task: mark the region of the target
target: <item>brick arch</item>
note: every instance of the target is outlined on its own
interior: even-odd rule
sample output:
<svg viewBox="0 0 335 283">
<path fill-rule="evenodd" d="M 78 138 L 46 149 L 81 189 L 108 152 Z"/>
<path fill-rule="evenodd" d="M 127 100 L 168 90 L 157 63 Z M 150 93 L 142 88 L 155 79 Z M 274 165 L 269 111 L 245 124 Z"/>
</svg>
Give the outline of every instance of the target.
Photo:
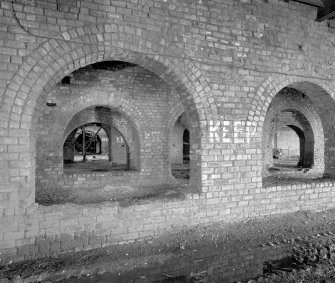
<svg viewBox="0 0 335 283">
<path fill-rule="evenodd" d="M 74 149 L 75 145 L 73 141 L 78 128 L 79 127 L 83 125 L 85 125 L 85 123 L 83 123 L 68 133 L 67 134 L 64 139 L 63 144 L 63 159 L 64 163 L 67 162 L 73 162 L 74 160 Z M 108 137 L 109 139 L 111 135 L 111 133 L 110 126 L 103 124 L 101 124 L 101 128 L 104 130 Z M 97 135 L 100 136 L 100 133 Z"/>
<path fill-rule="evenodd" d="M 276 94 L 285 87 L 290 87 L 295 88 L 309 96 L 313 102 L 319 102 L 315 93 L 320 94 L 317 96 L 324 96 L 329 103 L 334 104 L 335 96 L 334 89 L 335 91 L 335 84 L 329 81 L 317 79 L 304 78 L 300 76 L 290 75 L 272 74 L 266 78 L 257 90 L 248 112 L 247 121 L 255 126 L 257 132 L 262 132 L 263 123 L 269 106 Z M 315 73 L 309 76 L 318 77 L 318 74 Z"/>
<path fill-rule="evenodd" d="M 171 172 L 171 163 L 170 159 L 171 151 L 171 146 L 172 133 L 174 125 L 179 117 L 186 111 L 181 103 L 177 103 L 170 108 L 168 113 L 167 116 L 166 122 L 164 126 L 165 131 L 165 135 L 167 138 L 166 149 L 165 151 L 167 155 L 166 157 L 168 161 L 167 163 L 169 172 Z"/>
<path fill-rule="evenodd" d="M 28 57 L 15 74 L 4 95 L 1 106 L 0 111 L 10 122 L 10 127 L 34 129 L 33 115 L 38 107 L 38 97 L 49 91 L 62 77 L 80 68 L 96 62 L 107 60 L 117 60 L 126 61 L 137 64 L 153 72 L 169 84 L 174 86 L 181 93 L 183 103 L 190 111 L 197 110 L 200 120 L 207 121 L 213 118 L 214 108 L 213 97 L 206 79 L 192 61 L 177 59 L 185 56 L 183 52 L 159 34 L 152 36 L 152 32 L 143 30 L 140 37 L 125 32 L 123 24 L 119 23 L 118 32 L 112 32 L 113 28 L 109 25 L 100 25 L 82 28 L 78 28 L 63 33 L 64 41 L 52 39 L 42 45 Z M 208 108 L 213 111 L 204 110 Z"/>
<path fill-rule="evenodd" d="M 118 124 L 111 122 L 106 121 L 106 119 L 93 118 L 93 117 L 88 119 L 85 117 L 85 113 L 82 113 L 87 109 L 85 109 L 80 112 L 75 115 L 74 115 L 69 124 L 64 132 L 63 137 L 63 143 L 71 133 L 73 131 L 79 127 L 85 124 L 96 123 L 101 123 L 101 124 L 115 128 L 122 136 L 126 141 L 127 141 L 132 138 L 128 137 L 128 135 L 123 133 L 123 131 L 118 129 Z"/>
<path fill-rule="evenodd" d="M 62 145 L 64 143 L 70 133 L 75 129 L 82 125 L 89 123 L 98 122 L 113 128 L 119 132 L 126 142 L 127 146 L 129 149 L 129 167 L 135 170 L 140 170 L 140 140 L 138 130 L 128 118 L 125 114 L 119 112 L 110 114 L 101 113 L 97 114 L 87 117 L 87 110 L 91 110 L 88 108 L 92 108 L 95 106 L 91 106 L 81 110 L 74 115 L 68 123 L 66 129 L 64 129 L 63 140 Z M 110 129 L 109 132 L 110 135 Z"/>
<path fill-rule="evenodd" d="M 263 154 L 263 166 L 266 167 L 268 163 L 272 163 L 272 151 L 269 147 L 271 144 L 271 130 L 272 120 L 280 113 L 284 111 L 292 111 L 292 110 L 298 114 L 297 120 L 300 124 L 300 125 L 304 130 L 307 140 L 311 141 L 311 143 L 306 145 L 304 158 L 309 161 L 313 160 L 314 166 L 314 171 L 318 173 L 324 173 L 324 149 L 325 145 L 324 132 L 321 118 L 316 107 L 313 105 L 313 101 L 307 97 L 302 98 L 303 93 L 292 90 L 286 91 L 281 90 L 274 98 L 271 102 L 269 107 L 268 107 L 266 116 L 264 120 L 262 136 L 262 140 L 263 144 L 262 148 Z M 292 120 L 288 122 L 292 124 Z"/>
<path fill-rule="evenodd" d="M 133 136 L 131 139 L 129 135 L 125 134 L 125 139 L 129 144 L 131 153 L 131 162 L 136 170 L 140 170 L 141 167 L 140 164 L 141 159 L 140 154 L 141 143 L 143 132 L 141 129 L 141 125 L 144 123 L 143 116 L 135 103 L 120 97 L 114 96 L 113 97 L 107 94 L 103 93 L 99 93 L 98 97 L 83 95 L 77 96 L 73 98 L 72 103 L 66 106 L 74 115 L 61 122 L 63 126 L 61 130 L 63 134 L 63 144 L 65 140 L 64 135 L 69 134 L 75 127 L 70 125 L 73 117 L 82 111 L 90 107 L 97 106 L 105 106 L 114 110 L 121 114 L 128 122 L 130 126 L 133 130 Z"/>
<path fill-rule="evenodd" d="M 141 36 L 136 36 L 136 33 L 128 33 L 129 27 L 124 26 L 124 23 L 118 23 L 118 29 L 114 32 L 114 26 L 106 25 L 100 25 L 74 29 L 67 34 L 63 33 L 64 39 L 51 39 L 41 45 L 29 54 L 16 72 L 7 86 L 4 94 L 1 98 L 0 111 L 0 122 L 10 129 L 19 129 L 21 135 L 28 137 L 24 147 L 29 156 L 22 156 L 22 161 L 12 165 L 10 169 L 15 169 L 17 180 L 20 185 L 23 200 L 29 199 L 29 203 L 33 203 L 34 198 L 36 169 L 36 142 L 35 135 L 39 111 L 42 107 L 41 98 L 51 91 L 56 84 L 65 76 L 78 69 L 94 63 L 109 60 L 115 60 L 124 61 L 136 64 L 153 72 L 178 91 L 186 111 L 200 121 L 202 126 L 201 130 L 205 131 L 207 126 L 217 115 L 213 95 L 206 79 L 198 68 L 191 60 L 183 59 L 184 55 L 183 51 L 164 38 L 161 34 L 155 34 L 151 31 L 141 30 Z M 194 150 L 198 164 L 200 160 L 201 139 L 199 139 Z M 5 138 L 11 137 L 11 130 L 1 135 Z M 10 139 L 4 139 L 4 145 L 11 144 Z M 201 167 L 199 163 L 197 175 L 201 176 Z M 24 164 L 29 164 L 29 169 L 26 168 Z"/>
<path fill-rule="evenodd" d="M 335 175 L 334 167 L 335 163 L 335 153 L 333 149 L 335 145 L 333 124 L 335 124 L 335 110 L 334 92 L 335 86 L 332 81 L 319 79 L 303 78 L 300 76 L 272 75 L 267 78 L 259 88 L 249 111 L 248 116 L 249 123 L 256 127 L 257 133 L 262 133 L 266 114 L 269 106 L 276 94 L 285 87 L 293 88 L 303 93 L 310 99 L 317 109 L 318 114 L 320 118 L 323 129 L 323 135 L 324 145 L 322 149 L 318 147 L 318 150 L 323 150 L 324 162 L 324 175 Z"/>
<path fill-rule="evenodd" d="M 323 151 L 315 150 L 315 146 L 318 149 L 323 149 L 324 145 L 324 141 L 322 138 L 318 138 L 316 144 L 314 136 L 322 137 L 323 134 L 321 122 L 317 123 L 309 123 L 313 118 L 312 113 L 308 113 L 308 109 L 302 109 L 293 103 L 288 103 L 285 108 L 280 109 L 275 113 L 269 117 L 268 114 L 265 122 L 263 134 L 263 149 L 266 153 L 263 153 L 264 163 L 265 167 L 271 165 L 272 167 L 272 141 L 274 136 L 281 128 L 286 126 L 292 129 L 296 133 L 299 138 L 300 148 L 300 153 L 299 166 L 307 167 L 314 166 L 314 159 L 319 167 L 314 168 L 313 172 L 323 172 L 324 168 L 324 164 Z M 287 119 L 283 121 L 279 121 L 270 127 L 269 132 L 266 126 L 273 118 L 282 112 L 285 112 L 286 110 L 293 111 L 297 114 L 298 118 L 294 119 Z M 308 119 L 303 113 L 308 114 Z"/>
<path fill-rule="evenodd" d="M 27 199 L 26 194 L 30 194 L 29 199 L 34 200 L 36 143 L 35 134 L 39 110 L 42 106 L 41 102 L 43 97 L 65 76 L 78 69 L 94 63 L 109 60 L 116 60 L 134 63 L 151 71 L 176 88 L 181 95 L 181 99 L 188 112 L 200 121 L 203 126 L 201 130 L 205 131 L 209 122 L 216 118 L 217 112 L 212 92 L 206 79 L 194 63 L 188 59 L 179 59 L 185 57 L 183 51 L 162 36 L 151 31 L 141 30 L 141 36 L 136 36 L 137 33 L 128 33 L 129 27 L 124 26 L 124 23 L 118 23 L 118 29 L 114 32 L 114 26 L 107 25 L 100 25 L 73 29 L 67 33 L 63 33 L 64 39 L 51 39 L 41 45 L 29 54 L 16 72 L 7 86 L 4 94 L 1 99 L 0 110 L 0 122 L 11 129 L 20 129 L 21 135 L 27 136 L 27 144 L 24 146 L 30 157 L 24 157 L 24 162 L 29 164 L 29 170 L 16 170 L 24 164 L 19 162 L 11 167 L 18 173 L 17 180 L 25 180 L 20 186 L 24 192 L 23 199 Z M 200 159 L 201 139 L 197 143 L 196 152 L 198 163 Z M 5 138 L 10 137 L 10 130 L 1 136 Z M 4 145 L 10 144 L 9 139 L 4 139 Z M 198 175 L 200 175 L 201 166 L 199 164 Z"/>
<path fill-rule="evenodd" d="M 169 133 L 179 117 L 186 111 L 181 103 L 177 103 L 170 108 L 168 113 L 167 115 L 168 119 L 166 121 L 165 126 L 164 126 L 167 132 Z M 167 136 L 169 135 L 168 133 Z"/>
<path fill-rule="evenodd" d="M 310 162 L 310 164 L 315 161 L 311 160 L 309 160 L 304 156 L 306 148 L 306 135 L 301 127 L 298 127 L 300 126 L 289 124 L 291 125 L 286 125 L 292 130 L 293 130 L 298 137 L 299 139 L 299 150 L 300 148 L 299 156 L 299 160 L 297 164 L 297 166 L 306 167 L 308 167 Z"/>
<path fill-rule="evenodd" d="M 286 126 L 291 128 L 292 130 L 296 132 L 299 137 L 298 131 L 299 131 L 303 132 L 303 128 L 301 124 L 297 121 L 292 120 L 290 121 L 279 121 L 275 126 L 271 127 L 269 134 L 270 141 L 271 141 L 276 133 L 277 131 Z"/>
<path fill-rule="evenodd" d="M 271 138 L 270 139 L 271 142 L 274 136 L 281 128 L 286 127 L 290 128 L 296 134 L 299 139 L 299 160 L 296 165 L 298 166 L 296 167 L 308 167 L 313 164 L 313 160 L 314 156 L 309 156 L 312 158 L 310 159 L 306 158 L 306 150 L 305 152 L 306 144 L 306 136 L 302 126 L 296 121 L 291 121 L 287 123 L 279 123 L 276 128 L 273 128 L 273 130 L 270 134 Z M 312 141 L 314 147 L 314 138 L 313 133 L 307 133 L 307 139 L 309 134 L 311 134 Z M 311 132 L 311 129 L 308 130 Z"/>
<path fill-rule="evenodd" d="M 165 128 L 165 134 L 168 138 L 167 139 L 166 147 L 167 157 L 168 163 L 167 161 L 168 166 L 167 170 L 171 171 L 171 165 L 170 158 L 171 150 L 170 146 L 171 142 L 171 137 L 174 126 L 180 116 L 185 113 L 185 109 L 180 102 L 173 105 L 169 110 L 164 128 Z M 197 157 L 191 146 L 190 153 L 190 187 L 194 189 L 196 193 L 201 191 L 201 188 L 199 186 L 201 183 L 201 175 L 199 171 L 199 168 L 197 164 Z M 196 144 L 200 138 L 200 132 L 198 120 L 194 120 L 194 116 L 188 116 L 189 128 L 190 133 L 191 145 Z"/>
<path fill-rule="evenodd" d="M 71 123 L 76 115 L 80 115 L 81 112 L 89 108 L 97 106 L 104 106 L 111 109 L 116 111 L 116 112 L 121 114 L 130 125 L 133 129 L 137 136 L 136 140 L 139 140 L 139 136 L 141 131 L 141 126 L 140 121 L 142 116 L 136 105 L 122 98 L 115 98 L 111 100 L 108 95 L 101 94 L 99 97 L 99 102 L 95 99 L 90 100 L 90 98 L 84 100 L 84 104 L 81 96 L 74 99 L 74 102 L 77 100 L 81 100 L 81 103 L 75 103 L 71 104 L 77 106 L 71 109 L 75 114 L 71 117 L 66 120 L 64 124 L 63 131 L 63 138 L 64 140 L 69 133 L 76 128 L 75 124 Z M 84 98 L 88 98 L 85 95 Z M 140 140 L 139 143 L 140 146 Z"/>
</svg>

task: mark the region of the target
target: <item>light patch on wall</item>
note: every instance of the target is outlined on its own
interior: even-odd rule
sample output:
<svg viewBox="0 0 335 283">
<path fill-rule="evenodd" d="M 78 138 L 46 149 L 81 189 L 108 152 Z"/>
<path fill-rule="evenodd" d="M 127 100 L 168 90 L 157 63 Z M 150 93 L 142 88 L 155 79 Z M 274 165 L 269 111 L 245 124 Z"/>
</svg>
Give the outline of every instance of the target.
<svg viewBox="0 0 335 283">
<path fill-rule="evenodd" d="M 118 136 L 116 139 L 117 143 L 123 143 L 124 141 L 124 140 L 122 136 Z"/>
</svg>

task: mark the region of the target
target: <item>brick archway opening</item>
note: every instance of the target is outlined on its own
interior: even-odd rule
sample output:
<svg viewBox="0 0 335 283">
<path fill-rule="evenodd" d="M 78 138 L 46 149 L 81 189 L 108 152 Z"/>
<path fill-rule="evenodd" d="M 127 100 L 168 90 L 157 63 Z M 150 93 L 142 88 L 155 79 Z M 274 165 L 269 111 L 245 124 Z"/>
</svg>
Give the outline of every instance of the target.
<svg viewBox="0 0 335 283">
<path fill-rule="evenodd" d="M 192 158 L 191 160 L 190 155 L 193 137 L 196 133 L 193 132 L 190 126 L 189 120 L 184 111 L 171 125 L 170 130 L 169 136 L 170 144 L 170 159 L 172 175 L 176 180 L 178 184 L 189 185 L 190 183 L 189 181 L 191 176 Z"/>
<path fill-rule="evenodd" d="M 130 154 L 128 143 L 120 131 L 116 128 L 110 125 L 97 122 L 95 123 L 90 122 L 79 126 L 70 133 L 66 138 L 63 148 L 64 172 L 70 174 L 76 173 L 80 174 L 87 171 L 96 172 L 121 171 L 128 171 L 130 168 L 130 156 L 135 154 L 134 153 Z"/>
<path fill-rule="evenodd" d="M 118 108 L 108 106 L 94 105 L 82 110 L 75 114 L 68 123 L 63 135 L 64 145 L 74 132 L 78 133 L 82 132 L 81 127 L 86 124 L 93 124 L 98 125 L 97 133 L 99 133 L 99 127 L 101 127 L 106 133 L 108 141 L 108 146 L 105 140 L 105 147 L 108 147 L 104 151 L 109 153 L 104 158 L 115 165 L 123 165 L 120 167 L 129 170 L 138 171 L 140 168 L 140 140 L 138 130 L 135 124 L 127 114 Z M 72 147 L 73 139 L 69 141 Z"/>
<path fill-rule="evenodd" d="M 314 137 L 310 127 L 308 128 L 308 123 L 306 123 L 307 127 L 302 127 L 300 123 L 296 122 L 294 126 L 286 123 L 278 123 L 278 128 L 274 129 L 273 133 L 271 133 L 272 149 L 272 156 L 273 160 L 271 163 L 275 168 L 279 168 L 288 170 L 292 168 L 300 168 L 301 170 L 313 167 L 314 157 Z M 294 114 L 300 114 L 301 113 L 294 112 Z M 307 142 L 307 148 L 306 145 L 306 140 Z"/>
<path fill-rule="evenodd" d="M 279 173 L 286 174 L 290 173 L 292 178 L 294 172 L 299 171 L 308 172 L 308 177 L 320 177 L 324 172 L 324 139 L 323 122 L 321 119 L 320 111 L 315 107 L 315 103 L 310 97 L 298 90 L 290 86 L 284 88 L 278 92 L 269 105 L 265 118 L 263 128 L 263 177 Z M 282 136 L 281 146 L 278 146 L 278 132 L 284 127 L 295 133 L 292 137 L 289 131 L 281 132 Z M 287 161 L 290 156 L 290 150 L 295 155 L 291 163 Z M 297 143 L 294 149 L 293 143 L 294 135 L 296 135 Z M 277 171 L 278 167 L 280 172 Z"/>
<path fill-rule="evenodd" d="M 125 146 L 129 148 L 127 156 L 127 165 L 132 173 L 131 178 L 119 178 L 123 184 L 142 186 L 167 184 L 171 183 L 171 175 L 166 155 L 164 143 L 169 143 L 166 134 L 166 121 L 170 119 L 169 112 L 172 105 L 183 103 L 183 89 L 178 85 L 174 86 L 166 82 L 154 73 L 136 64 L 123 61 L 102 61 L 78 69 L 67 76 L 63 79 L 43 97 L 39 97 L 38 109 L 43 113 L 38 120 L 44 124 L 37 129 L 38 136 L 42 133 L 46 134 L 48 140 L 52 138 L 54 130 L 50 131 L 50 124 L 62 124 L 66 125 L 61 146 L 64 154 L 64 143 L 73 146 L 70 141 L 69 135 L 76 135 L 74 132 L 78 127 L 88 123 L 108 125 L 112 129 L 117 129 L 126 142 Z M 77 177 L 71 174 L 71 183 L 69 180 L 69 171 L 64 169 L 64 158 L 57 152 L 48 152 L 48 158 L 43 158 L 44 150 L 42 153 L 38 152 L 36 175 L 36 190 L 40 190 L 42 186 L 69 186 L 78 184 L 85 185 L 85 181 L 91 186 L 91 179 L 100 180 L 100 184 L 93 184 L 92 186 L 105 186 L 107 182 L 113 182 L 116 177 L 106 176 L 108 177 L 85 175 L 85 180 L 78 182 Z M 199 118 L 196 110 L 192 110 L 191 104 L 187 105 L 183 104 L 183 108 L 194 125 L 192 129 L 194 143 L 199 149 L 200 141 Z M 198 156 L 199 150 L 190 153 L 193 162 L 191 166 L 194 172 L 199 172 L 201 167 Z M 109 109 L 112 114 L 107 114 L 102 111 L 96 112 L 97 107 Z M 201 180 L 196 177 L 192 180 L 198 185 L 197 190 L 201 185 Z M 40 170 L 48 171 L 47 177 L 41 177 Z M 44 162 L 51 162 L 50 166 L 45 166 Z"/>
<path fill-rule="evenodd" d="M 307 153 L 306 148 L 306 135 L 303 130 L 299 126 L 293 125 L 287 125 L 288 127 L 294 131 L 297 136 L 299 140 L 297 148 L 299 149 L 299 154 L 298 163 L 295 165 L 298 167 L 305 168 L 309 168 L 313 165 L 314 159 L 313 161 L 314 155 L 314 151 L 313 153 L 312 151 L 310 155 L 305 154 Z M 314 140 L 312 140 L 313 136 L 312 135 L 310 139 L 307 138 L 309 141 L 308 145 L 310 146 L 311 150 L 314 150 Z"/>
<path fill-rule="evenodd" d="M 194 121 L 198 121 L 198 131 L 200 137 L 194 145 L 194 151 L 193 155 L 198 164 L 196 166 L 197 176 L 201 176 L 201 152 L 202 141 L 201 137 L 209 122 L 217 116 L 212 92 L 207 80 L 197 66 L 190 60 L 177 60 L 184 57 L 184 51 L 160 34 L 153 35 L 146 30 L 141 30 L 144 34 L 139 43 L 137 36 L 128 34 L 128 26 L 122 22 L 117 22 L 118 29 L 112 29 L 110 24 L 93 25 L 84 29 L 80 27 L 71 29 L 64 33 L 64 40 L 52 39 L 46 41 L 27 54 L 24 61 L 13 76 L 3 96 L 3 104 L 1 108 L 2 120 L 7 122 L 11 129 L 19 130 L 21 135 L 27 137 L 25 148 L 26 154 L 20 157 L 20 162 L 9 165 L 8 172 L 17 172 L 13 179 L 16 187 L 20 187 L 20 201 L 27 203 L 26 207 L 34 206 L 36 183 L 36 152 L 40 150 L 36 143 L 36 133 L 39 129 L 38 122 L 41 110 L 45 103 L 45 97 L 64 77 L 81 68 L 101 61 L 117 60 L 136 64 L 151 71 L 163 80 L 170 86 L 174 86 L 180 94 L 180 99 L 190 114 L 194 116 Z M 201 188 L 201 179 L 195 183 Z M 8 139 L 4 145 L 12 144 Z"/>
</svg>

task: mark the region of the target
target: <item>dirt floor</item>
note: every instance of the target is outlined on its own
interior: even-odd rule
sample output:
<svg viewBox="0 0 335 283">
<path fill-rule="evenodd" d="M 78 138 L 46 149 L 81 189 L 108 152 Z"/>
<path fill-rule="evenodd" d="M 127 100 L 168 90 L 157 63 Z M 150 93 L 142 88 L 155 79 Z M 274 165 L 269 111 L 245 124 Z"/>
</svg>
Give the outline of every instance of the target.
<svg viewBox="0 0 335 283">
<path fill-rule="evenodd" d="M 335 180 L 334 178 L 327 177 L 323 177 L 319 174 L 308 168 L 297 167 L 298 159 L 289 160 L 276 160 L 273 165 L 273 167 L 271 167 L 266 170 L 265 177 L 263 177 L 263 186 L 266 187 L 284 185 L 309 184 L 315 182 L 321 182 L 325 181 L 334 182 Z"/>
<path fill-rule="evenodd" d="M 276 271 L 276 273 L 272 273 L 261 277 L 262 278 L 248 280 L 247 283 L 295 283 L 299 282 L 310 283 L 335 283 L 335 265 L 332 263 L 321 263 L 315 265 L 307 266 L 303 268 L 290 269 L 284 270 L 284 269 Z"/>
<path fill-rule="evenodd" d="M 176 281 L 147 281 L 148 276 L 152 273 L 153 265 L 162 264 L 172 258 L 176 261 L 186 255 L 195 254 L 199 249 L 211 250 L 215 249 L 226 250 L 246 250 L 274 243 L 287 243 L 295 239 L 312 238 L 318 235 L 335 235 L 335 209 L 318 213 L 308 211 L 276 216 L 267 217 L 259 219 L 251 219 L 235 222 L 222 222 L 204 226 L 197 226 L 190 229 L 185 229 L 179 233 L 160 238 L 152 239 L 125 245 L 108 247 L 95 250 L 63 255 L 53 258 L 45 258 L 17 263 L 0 267 L 1 282 L 114 282 L 214 282 L 209 280 L 192 278 L 192 274 L 185 274 Z M 304 271 L 289 272 L 280 279 L 276 273 L 263 278 L 259 278 L 248 282 L 334 282 L 329 280 L 334 274 L 335 267 L 331 264 L 324 264 L 321 272 L 319 266 L 309 267 Z M 318 274 L 319 281 L 297 280 L 302 276 L 310 278 L 308 274 L 314 275 Z M 161 273 L 168 279 L 171 275 Z"/>
<path fill-rule="evenodd" d="M 198 226 L 183 230 L 182 232 L 155 239 L 149 239 L 119 246 L 107 247 L 95 250 L 63 255 L 57 257 L 26 261 L 0 267 L 0 282 L 134 282 L 213 282 L 205 275 L 198 277 L 194 274 L 166 274 L 156 267 L 171 262 L 178 264 L 184 257 L 193 258 L 197 262 L 197 251 L 230 250 L 249 250 L 253 248 L 282 243 L 289 243 L 296 239 L 307 239 L 312 238 L 316 235 L 335 235 L 335 209 L 319 213 L 308 211 L 276 216 L 232 222 L 222 222 L 204 226 Z M 169 198 L 183 198 L 184 193 L 188 190 L 189 170 L 188 164 L 173 165 L 173 174 L 178 182 L 173 186 L 169 186 L 137 188 L 126 186 L 120 187 L 113 190 L 103 188 L 99 190 L 51 190 L 36 193 L 37 202 L 44 205 L 49 205 L 69 202 L 76 203 L 98 203 L 104 201 L 120 201 L 130 202 L 142 199 Z M 335 271 L 335 265 L 331 262 L 324 262 L 292 269 L 292 266 L 281 268 L 262 277 L 251 279 L 245 282 L 335 282 Z M 264 186 L 282 185 L 300 183 L 311 183 L 319 180 L 301 179 L 286 177 L 271 176 L 263 179 Z M 154 272 L 158 274 L 156 280 L 151 279 Z M 322 181 L 331 179 L 321 178 Z"/>
<path fill-rule="evenodd" d="M 75 203 L 76 204 L 88 204 L 119 201 L 121 206 L 127 206 L 144 199 L 149 199 L 153 200 L 158 199 L 184 199 L 184 193 L 188 191 L 188 187 L 186 184 L 185 186 L 176 184 L 177 185 L 147 186 L 136 187 L 132 186 L 108 186 L 96 189 L 84 188 L 81 190 L 75 189 L 63 189 L 59 188 L 36 191 L 36 202 L 42 205 L 47 206 L 55 204 Z"/>
<path fill-rule="evenodd" d="M 82 204 L 95 203 L 99 203 L 107 201 L 121 201 L 128 204 L 143 199 L 153 199 L 171 198 L 182 199 L 185 194 L 191 191 L 189 187 L 190 169 L 188 162 L 183 164 L 172 164 L 172 175 L 176 178 L 176 183 L 172 185 L 132 187 L 133 186 L 108 186 L 96 189 L 84 188 L 80 190 L 74 189 L 51 188 L 36 191 L 36 202 L 42 205 L 46 205 L 70 203 Z M 307 184 L 324 181 L 335 182 L 335 179 L 327 178 L 306 178 L 303 172 L 299 171 L 299 168 L 281 164 L 280 166 L 271 168 L 274 170 L 284 170 L 282 174 L 276 174 L 263 178 L 263 186 L 266 187 L 284 185 Z M 66 165 L 66 173 L 90 172 L 123 171 L 127 168 L 123 165 L 112 164 L 108 162 L 98 160 L 85 163 L 74 163 Z M 297 173 L 291 175 L 292 170 Z M 285 174 L 285 172 L 290 172 L 290 174 Z"/>
<path fill-rule="evenodd" d="M 172 174 L 176 179 L 175 184 L 156 186 L 119 186 L 107 186 L 100 188 L 82 188 L 81 190 L 75 189 L 50 188 L 36 191 L 36 202 L 46 206 L 56 204 L 73 203 L 80 204 L 99 203 L 107 201 L 122 201 L 124 205 L 128 204 L 144 199 L 164 199 L 169 198 L 182 199 L 185 193 L 189 193 L 189 173 L 190 169 L 188 163 L 184 164 L 172 164 Z M 125 169 L 123 165 L 117 165 L 109 163 L 97 161 L 97 162 L 67 164 L 67 173 L 75 173 L 84 170 L 83 172 L 114 171 L 119 171 Z"/>
<path fill-rule="evenodd" d="M 83 162 L 65 163 L 64 166 L 64 173 L 69 174 L 75 174 L 79 173 L 84 174 L 82 173 L 98 172 L 119 171 L 126 171 L 128 170 L 127 165 L 123 164 L 115 164 L 117 163 L 108 162 L 108 160 L 100 159 L 94 159 L 90 158 L 86 161 L 88 162 Z"/>
</svg>

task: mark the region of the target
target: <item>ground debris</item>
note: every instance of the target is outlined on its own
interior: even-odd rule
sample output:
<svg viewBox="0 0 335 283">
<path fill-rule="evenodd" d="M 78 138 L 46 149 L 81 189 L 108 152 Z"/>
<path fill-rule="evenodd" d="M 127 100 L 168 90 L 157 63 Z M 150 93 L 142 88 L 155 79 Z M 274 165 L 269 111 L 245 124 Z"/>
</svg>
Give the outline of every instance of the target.
<svg viewBox="0 0 335 283">
<path fill-rule="evenodd" d="M 319 213 L 313 212 L 301 212 L 255 219 L 250 218 L 247 222 L 241 221 L 219 222 L 208 225 L 199 225 L 189 228 L 182 229 L 180 233 L 170 234 L 160 238 L 152 238 L 137 242 L 60 256 L 56 258 L 46 258 L 12 264 L 0 267 L 0 277 L 4 280 L 13 280 L 18 276 L 24 280 L 28 278 L 43 279 L 52 278 L 63 279 L 84 276 L 88 282 L 95 282 L 96 276 L 103 276 L 113 271 L 115 275 L 122 277 L 125 273 L 129 274 L 133 270 L 134 274 L 128 276 L 136 275 L 136 270 L 145 269 L 139 276 L 146 276 L 150 274 L 152 266 L 156 264 L 162 267 L 169 258 L 175 263 L 182 263 L 185 258 L 196 265 L 205 265 L 204 256 L 218 250 L 223 251 L 245 250 L 267 246 L 275 248 L 279 244 L 293 243 L 296 248 L 295 261 L 300 262 L 305 266 L 312 263 L 316 266 L 320 264 L 332 264 L 335 256 L 335 242 L 334 238 L 335 228 L 335 210 L 330 210 Z M 193 282 L 210 282 L 211 275 L 209 269 L 201 273 L 188 274 L 178 282 L 190 282 L 181 280 L 193 278 Z M 295 273 L 294 270 L 290 271 L 287 266 L 274 266 L 271 270 L 276 270 L 277 276 L 284 273 Z M 159 270 L 159 275 L 164 278 L 163 273 L 174 277 L 174 273 L 167 270 Z M 321 244 L 319 239 L 329 239 Z M 332 278 L 330 274 L 326 279 Z M 126 281 L 117 281 L 113 282 L 128 282 Z"/>
</svg>

